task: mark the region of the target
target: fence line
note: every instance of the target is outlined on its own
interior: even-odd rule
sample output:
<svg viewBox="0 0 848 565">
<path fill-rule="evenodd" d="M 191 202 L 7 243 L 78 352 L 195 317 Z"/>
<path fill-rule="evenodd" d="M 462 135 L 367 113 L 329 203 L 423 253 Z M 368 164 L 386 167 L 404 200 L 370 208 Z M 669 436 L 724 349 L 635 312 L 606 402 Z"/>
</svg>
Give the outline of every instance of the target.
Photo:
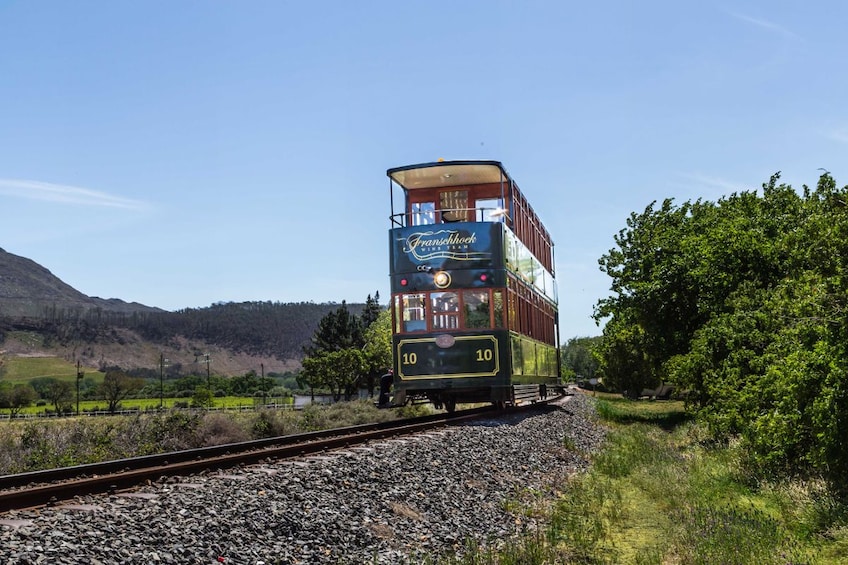
<svg viewBox="0 0 848 565">
<path fill-rule="evenodd" d="M 21 419 L 56 418 L 70 417 L 128 415 L 160 413 L 175 410 L 183 410 L 193 412 L 224 412 L 231 411 L 235 412 L 256 411 L 261 409 L 288 410 L 302 410 L 310 404 L 323 405 L 334 403 L 331 395 L 320 395 L 316 394 L 313 399 L 308 395 L 294 395 L 292 403 L 270 403 L 266 404 L 256 403 L 251 405 L 199 407 L 152 407 L 117 410 L 113 413 L 106 410 L 87 411 L 83 410 L 78 415 L 75 411 L 56 413 L 58 412 L 19 413 L 12 418 L 10 413 L 0 413 L 0 420 Z M 359 398 L 369 398 L 360 391 Z"/>
</svg>

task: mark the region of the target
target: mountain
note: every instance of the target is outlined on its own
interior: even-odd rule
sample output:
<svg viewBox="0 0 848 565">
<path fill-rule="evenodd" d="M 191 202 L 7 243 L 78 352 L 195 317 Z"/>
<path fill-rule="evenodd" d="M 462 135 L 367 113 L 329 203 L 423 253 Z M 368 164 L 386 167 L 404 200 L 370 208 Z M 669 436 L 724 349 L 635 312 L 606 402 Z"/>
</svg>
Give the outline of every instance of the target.
<svg viewBox="0 0 848 565">
<path fill-rule="evenodd" d="M 113 298 L 108 300 L 83 294 L 64 282 L 38 263 L 0 249 L 0 356 L 46 356 L 63 358 L 72 363 L 79 361 L 90 367 L 119 367 L 123 369 L 149 369 L 157 366 L 161 357 L 169 360 L 169 374 L 187 374 L 204 370 L 197 362 L 207 354 L 213 356 L 213 370 L 216 374 L 234 375 L 261 368 L 281 372 L 297 368 L 321 318 L 342 306 L 335 303 L 287 303 L 271 302 L 217 303 L 204 308 L 188 308 L 173 312 Z M 354 316 L 360 314 L 365 304 L 344 304 Z"/>
<path fill-rule="evenodd" d="M 27 317 L 43 317 L 48 310 L 54 309 L 82 312 L 98 308 L 104 311 L 127 314 L 135 312 L 161 312 L 161 309 L 134 303 L 129 303 L 115 298 L 109 299 L 88 296 L 78 291 L 55 276 L 47 269 L 30 259 L 9 253 L 0 248 L 0 316 L 16 318 Z"/>
</svg>

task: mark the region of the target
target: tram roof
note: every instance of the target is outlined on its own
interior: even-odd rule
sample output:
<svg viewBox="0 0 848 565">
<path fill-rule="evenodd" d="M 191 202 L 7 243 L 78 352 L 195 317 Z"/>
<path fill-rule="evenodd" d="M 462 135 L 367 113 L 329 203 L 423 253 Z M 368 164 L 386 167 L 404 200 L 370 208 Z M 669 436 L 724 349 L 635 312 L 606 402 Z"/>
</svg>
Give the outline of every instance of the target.
<svg viewBox="0 0 848 565">
<path fill-rule="evenodd" d="M 387 170 L 387 175 L 396 183 L 406 190 L 506 182 L 511 179 L 500 161 L 440 161 L 435 162 L 398 167 Z"/>
</svg>

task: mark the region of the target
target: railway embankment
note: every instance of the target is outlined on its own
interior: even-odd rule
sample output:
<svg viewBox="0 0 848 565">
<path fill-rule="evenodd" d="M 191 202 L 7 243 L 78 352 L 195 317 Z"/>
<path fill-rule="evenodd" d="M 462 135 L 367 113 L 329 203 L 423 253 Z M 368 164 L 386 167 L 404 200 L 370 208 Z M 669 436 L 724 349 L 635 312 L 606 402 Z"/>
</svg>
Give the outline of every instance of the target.
<svg viewBox="0 0 848 565">
<path fill-rule="evenodd" d="M 0 555 L 5 563 L 228 563 L 391 563 L 418 562 L 427 557 L 463 550 L 469 542 L 484 546 L 506 545 L 513 536 L 535 531 L 534 517 L 521 511 L 523 499 L 553 492 L 566 478 L 588 468 L 588 455 L 600 447 L 606 431 L 595 422 L 592 399 L 577 395 L 538 412 L 498 415 L 479 422 L 276 464 L 272 462 L 153 482 L 133 492 L 78 497 L 70 502 L 36 510 L 15 511 L 0 516 Z"/>
</svg>

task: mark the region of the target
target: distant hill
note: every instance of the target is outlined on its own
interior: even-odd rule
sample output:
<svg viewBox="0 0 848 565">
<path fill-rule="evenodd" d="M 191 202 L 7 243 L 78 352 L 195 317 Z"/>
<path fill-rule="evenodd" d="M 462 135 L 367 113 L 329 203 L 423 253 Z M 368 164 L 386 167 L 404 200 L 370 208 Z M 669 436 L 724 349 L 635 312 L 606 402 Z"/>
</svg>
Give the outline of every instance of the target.
<svg viewBox="0 0 848 565">
<path fill-rule="evenodd" d="M 215 374 L 237 374 L 263 366 L 270 370 L 288 370 L 297 367 L 321 318 L 342 305 L 331 303 L 289 303 L 269 302 L 217 303 L 205 308 L 189 308 L 173 312 L 136 303 L 87 296 L 63 282 L 47 269 L 29 259 L 0 250 L 0 354 L 57 356 L 97 367 L 117 366 L 125 369 L 148 368 L 156 365 L 161 354 L 171 360 L 171 372 L 198 372 L 197 358 L 207 353 L 213 354 Z M 353 314 L 360 315 L 364 303 L 345 305 Z"/>
<path fill-rule="evenodd" d="M 104 311 L 130 314 L 134 312 L 161 312 L 161 309 L 134 303 L 129 303 L 115 298 L 109 299 L 87 296 L 62 281 L 47 269 L 32 260 L 9 253 L 0 248 L 0 317 L 43 317 L 48 310 L 55 309 L 81 312 L 98 308 Z"/>
</svg>

